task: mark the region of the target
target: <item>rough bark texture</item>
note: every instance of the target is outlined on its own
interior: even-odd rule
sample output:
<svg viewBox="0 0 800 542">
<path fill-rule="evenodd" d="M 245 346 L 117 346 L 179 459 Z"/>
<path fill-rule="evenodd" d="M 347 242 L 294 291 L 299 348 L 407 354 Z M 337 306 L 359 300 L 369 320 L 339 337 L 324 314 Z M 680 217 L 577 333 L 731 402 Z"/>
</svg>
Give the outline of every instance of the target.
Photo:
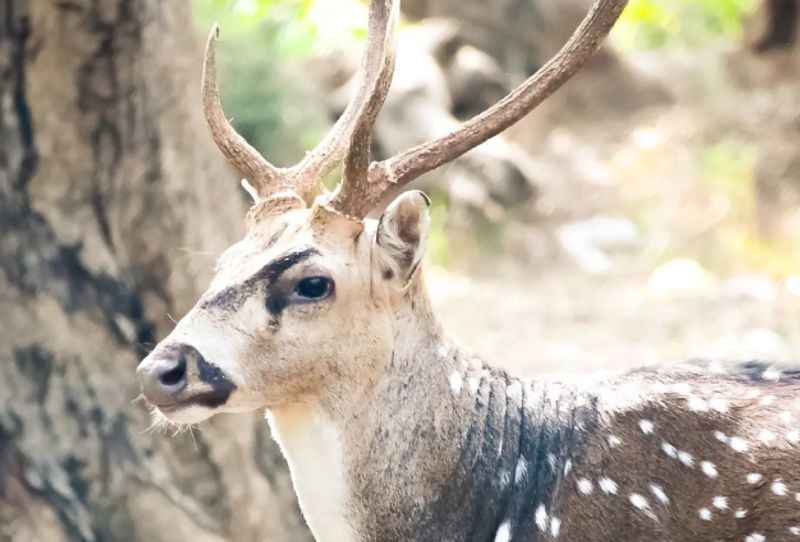
<svg viewBox="0 0 800 542">
<path fill-rule="evenodd" d="M 217 157 L 199 117 L 199 50 L 192 34 L 188 3 L 153 0 L 81 0 L 57 1 L 0 0 L 0 339 L 0 540 L 115 540 L 307 540 L 282 460 L 259 417 L 220 418 L 191 435 L 172 438 L 146 433 L 148 414 L 132 400 L 139 394 L 133 373 L 141 355 L 171 327 L 169 314 L 181 315 L 208 280 L 214 256 L 240 234 L 244 207 L 236 192 L 236 180 Z"/>
</svg>

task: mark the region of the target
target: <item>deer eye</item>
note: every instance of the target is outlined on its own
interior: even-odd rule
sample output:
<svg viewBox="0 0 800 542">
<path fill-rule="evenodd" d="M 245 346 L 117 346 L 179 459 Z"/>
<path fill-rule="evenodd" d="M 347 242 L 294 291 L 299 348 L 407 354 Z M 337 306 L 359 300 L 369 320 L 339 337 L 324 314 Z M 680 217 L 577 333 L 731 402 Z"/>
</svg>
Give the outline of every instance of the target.
<svg viewBox="0 0 800 542">
<path fill-rule="evenodd" d="M 295 293 L 299 296 L 303 298 L 314 300 L 325 298 L 332 292 L 334 284 L 332 280 L 326 277 L 321 277 L 308 277 L 303 279 L 298 282 L 295 288 Z"/>
</svg>

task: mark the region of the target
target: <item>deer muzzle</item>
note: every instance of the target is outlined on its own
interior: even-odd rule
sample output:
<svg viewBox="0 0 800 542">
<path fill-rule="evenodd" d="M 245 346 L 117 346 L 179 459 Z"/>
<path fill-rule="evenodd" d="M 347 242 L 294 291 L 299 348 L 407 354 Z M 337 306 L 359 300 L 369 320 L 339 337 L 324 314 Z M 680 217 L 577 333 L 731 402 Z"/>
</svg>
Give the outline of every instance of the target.
<svg viewBox="0 0 800 542">
<path fill-rule="evenodd" d="M 191 406 L 197 406 L 215 409 L 225 404 L 236 386 L 219 367 L 207 361 L 197 349 L 188 344 L 170 344 L 160 346 L 142 361 L 137 370 L 137 374 L 143 394 L 148 401 L 166 414 Z"/>
</svg>

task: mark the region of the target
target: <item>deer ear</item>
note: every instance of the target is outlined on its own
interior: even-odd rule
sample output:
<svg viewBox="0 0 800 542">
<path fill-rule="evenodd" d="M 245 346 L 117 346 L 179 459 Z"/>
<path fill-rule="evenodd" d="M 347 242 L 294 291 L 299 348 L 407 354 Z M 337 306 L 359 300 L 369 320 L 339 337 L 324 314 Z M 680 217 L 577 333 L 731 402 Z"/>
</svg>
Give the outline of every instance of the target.
<svg viewBox="0 0 800 542">
<path fill-rule="evenodd" d="M 397 197 L 389 206 L 379 220 L 375 240 L 378 258 L 378 271 L 382 279 L 388 281 L 399 281 L 401 286 L 405 286 L 413 276 L 425 253 L 430 223 L 430 209 L 431 201 L 422 191 L 408 191 Z"/>
</svg>

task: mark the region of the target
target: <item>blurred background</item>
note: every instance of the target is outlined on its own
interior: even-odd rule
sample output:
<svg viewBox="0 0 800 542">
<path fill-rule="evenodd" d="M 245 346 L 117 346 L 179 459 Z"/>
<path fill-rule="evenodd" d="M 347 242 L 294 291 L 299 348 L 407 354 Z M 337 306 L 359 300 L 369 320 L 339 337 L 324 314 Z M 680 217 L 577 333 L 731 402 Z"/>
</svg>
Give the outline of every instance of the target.
<svg viewBox="0 0 800 542">
<path fill-rule="evenodd" d="M 138 403 L 134 370 L 139 360 L 190 306 L 207 285 L 217 254 L 243 234 L 247 200 L 207 134 L 198 103 L 203 38 L 214 20 L 222 25 L 220 64 L 225 107 L 239 131 L 276 163 L 291 164 L 318 141 L 347 103 L 365 36 L 366 5 L 358 0 L 0 0 L 0 408 L 0 541 L 311 540 L 299 514 L 285 465 L 261 416 L 220 416 L 189 433 L 174 436 L 148 433 L 148 414 Z M 433 197 L 433 230 L 426 270 L 439 317 L 457 340 L 492 361 L 530 377 L 545 372 L 629 367 L 697 357 L 785 362 L 800 359 L 800 0 L 632 0 L 604 50 L 561 91 L 508 133 L 416 183 Z M 404 0 L 396 81 L 377 128 L 379 158 L 444 133 L 494 103 L 558 50 L 591 5 L 590 0 Z"/>
</svg>

